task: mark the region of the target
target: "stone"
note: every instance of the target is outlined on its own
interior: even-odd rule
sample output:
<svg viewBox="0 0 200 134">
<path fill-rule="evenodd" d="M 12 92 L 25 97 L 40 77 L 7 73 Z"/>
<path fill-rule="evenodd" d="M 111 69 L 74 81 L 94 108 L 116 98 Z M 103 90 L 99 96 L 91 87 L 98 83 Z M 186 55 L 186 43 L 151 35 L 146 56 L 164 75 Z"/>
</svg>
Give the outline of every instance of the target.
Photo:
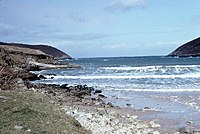
<svg viewBox="0 0 200 134">
<path fill-rule="evenodd" d="M 143 110 L 150 110 L 152 109 L 148 107 L 144 107 Z"/>
<path fill-rule="evenodd" d="M 68 85 L 69 84 L 64 84 L 59 87 L 62 89 L 67 89 Z"/>
<path fill-rule="evenodd" d="M 132 104 L 128 103 L 125 105 L 130 107 L 131 105 Z"/>
<path fill-rule="evenodd" d="M 151 121 L 150 124 L 151 128 L 160 128 L 162 126 L 159 124 L 157 124 L 153 121 Z"/>
<path fill-rule="evenodd" d="M 178 129 L 178 132 L 183 133 L 187 133 L 185 134 L 190 133 L 190 130 L 189 129 L 185 127 L 182 127 Z"/>
<path fill-rule="evenodd" d="M 29 129 L 25 131 L 30 132 L 31 132 L 31 129 Z"/>
<path fill-rule="evenodd" d="M 48 79 L 43 75 L 42 75 L 37 76 L 41 79 Z"/>
<path fill-rule="evenodd" d="M 114 106 L 110 101 L 109 103 L 108 101 L 107 106 L 111 107 L 115 107 Z"/>
<path fill-rule="evenodd" d="M 160 134 L 160 132 L 156 131 L 155 131 L 151 134 Z"/>
<path fill-rule="evenodd" d="M 19 125 L 16 125 L 14 128 L 14 129 L 21 130 L 23 127 Z"/>
<path fill-rule="evenodd" d="M 8 100 L 10 98 L 5 96 L 0 96 L 0 101 L 1 99 L 4 100 Z"/>
<path fill-rule="evenodd" d="M 98 98 L 108 98 L 106 96 L 102 94 L 98 94 Z"/>
<path fill-rule="evenodd" d="M 55 93 L 51 90 L 47 91 L 48 95 L 49 94 Z"/>
<path fill-rule="evenodd" d="M 188 121 L 187 124 L 190 125 L 195 124 L 191 121 Z"/>
<path fill-rule="evenodd" d="M 194 129 L 193 134 L 200 134 L 200 130 L 195 130 Z"/>
<path fill-rule="evenodd" d="M 102 93 L 102 91 L 100 90 L 95 90 L 94 93 L 97 94 Z"/>
</svg>

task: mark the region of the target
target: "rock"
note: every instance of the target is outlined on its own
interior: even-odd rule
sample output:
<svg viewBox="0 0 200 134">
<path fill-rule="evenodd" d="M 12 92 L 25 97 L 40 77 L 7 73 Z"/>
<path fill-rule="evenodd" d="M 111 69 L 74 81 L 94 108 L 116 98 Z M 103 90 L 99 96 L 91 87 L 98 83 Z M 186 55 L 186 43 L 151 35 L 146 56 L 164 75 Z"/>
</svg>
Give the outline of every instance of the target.
<svg viewBox="0 0 200 134">
<path fill-rule="evenodd" d="M 138 118 L 138 116 L 132 116 L 131 115 L 130 120 L 133 124 L 134 121 L 135 123 Z"/>
<path fill-rule="evenodd" d="M 68 88 L 68 84 L 64 84 L 59 87 L 62 89 L 67 89 Z"/>
<path fill-rule="evenodd" d="M 185 127 L 180 127 L 182 128 L 179 128 L 178 132 L 183 133 L 189 134 L 190 132 L 190 130 L 189 129 Z"/>
<path fill-rule="evenodd" d="M 159 124 L 157 124 L 153 121 L 151 121 L 150 124 L 151 128 L 160 128 L 162 126 Z"/>
<path fill-rule="evenodd" d="M 37 76 L 41 79 L 48 79 L 43 75 L 42 75 Z"/>
<path fill-rule="evenodd" d="M 31 129 L 27 129 L 29 130 L 26 130 L 26 132 L 31 132 Z"/>
<path fill-rule="evenodd" d="M 14 128 L 15 129 L 20 130 L 24 127 L 18 125 L 17 124 Z"/>
<path fill-rule="evenodd" d="M 51 90 L 47 91 L 48 94 L 52 94 L 55 93 Z"/>
<path fill-rule="evenodd" d="M 40 80 L 40 78 L 35 74 L 28 72 L 20 72 L 18 76 L 20 76 L 18 77 L 25 81 L 31 81 Z"/>
<path fill-rule="evenodd" d="M 11 98 L 4 96 L 0 96 L 0 100 L 7 100 Z"/>
<path fill-rule="evenodd" d="M 107 106 L 111 107 L 115 107 L 114 106 L 110 101 L 109 103 L 108 101 Z"/>
<path fill-rule="evenodd" d="M 131 104 L 129 103 L 127 103 L 126 106 L 131 106 Z"/>
<path fill-rule="evenodd" d="M 143 110 L 150 110 L 152 109 L 148 107 L 144 107 Z"/>
<path fill-rule="evenodd" d="M 100 90 L 95 90 L 94 92 L 95 94 L 102 93 L 102 91 Z"/>
<path fill-rule="evenodd" d="M 106 96 L 102 94 L 98 94 L 98 98 L 108 98 Z"/>
<path fill-rule="evenodd" d="M 191 121 L 188 121 L 187 124 L 190 125 L 195 124 Z"/>
<path fill-rule="evenodd" d="M 40 67 L 38 65 L 34 65 L 26 64 L 27 65 L 22 65 L 22 68 L 28 71 L 40 71 Z"/>
<path fill-rule="evenodd" d="M 194 134 L 200 134 L 200 130 L 196 129 L 198 130 L 194 130 L 193 133 Z"/>
<path fill-rule="evenodd" d="M 156 131 L 155 131 L 151 134 L 160 134 L 160 132 Z"/>
</svg>

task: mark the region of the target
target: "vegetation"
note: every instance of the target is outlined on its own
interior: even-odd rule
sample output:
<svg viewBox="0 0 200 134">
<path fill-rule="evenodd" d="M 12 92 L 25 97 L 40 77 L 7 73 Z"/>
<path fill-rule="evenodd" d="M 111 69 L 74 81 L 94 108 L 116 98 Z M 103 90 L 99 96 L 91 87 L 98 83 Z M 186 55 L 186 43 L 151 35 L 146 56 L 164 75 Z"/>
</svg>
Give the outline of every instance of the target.
<svg viewBox="0 0 200 134">
<path fill-rule="evenodd" d="M 36 133 L 40 134 L 44 133 L 53 134 L 57 133 L 78 134 L 83 134 L 88 133 L 75 119 L 71 117 L 66 115 L 63 111 L 61 111 L 59 107 L 54 104 L 50 103 L 50 101 L 48 98 L 41 94 L 32 93 L 28 92 L 20 92 L 15 90 L 13 91 L 1 91 L 0 94 L 0 133 L 5 134 L 11 134 L 9 133 L 15 134 Z"/>
</svg>

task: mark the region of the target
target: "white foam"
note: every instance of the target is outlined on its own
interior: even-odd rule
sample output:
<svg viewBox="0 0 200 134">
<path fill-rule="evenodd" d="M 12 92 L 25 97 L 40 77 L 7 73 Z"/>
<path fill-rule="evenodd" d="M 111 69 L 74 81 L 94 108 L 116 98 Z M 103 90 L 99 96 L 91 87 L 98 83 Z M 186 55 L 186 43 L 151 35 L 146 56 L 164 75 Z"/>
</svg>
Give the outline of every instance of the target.
<svg viewBox="0 0 200 134">
<path fill-rule="evenodd" d="M 56 79 L 140 79 L 147 78 L 162 79 L 168 79 L 183 78 L 200 78 L 200 74 L 187 74 L 183 75 L 144 75 L 128 76 L 117 76 L 113 75 L 105 76 L 106 75 L 100 76 L 53 76 L 53 78 Z M 50 79 L 52 76 L 44 76 Z"/>
<path fill-rule="evenodd" d="M 200 89 L 112 89 L 110 90 L 124 91 L 128 91 L 143 92 L 200 92 Z"/>
<path fill-rule="evenodd" d="M 172 66 L 148 66 L 134 67 L 102 67 L 102 69 L 109 70 L 126 70 L 124 71 L 133 70 L 141 70 L 154 69 L 158 69 L 163 67 L 168 68 L 200 68 L 200 65 L 176 65 Z"/>
<path fill-rule="evenodd" d="M 152 69 L 160 67 L 163 67 L 161 66 L 145 66 L 141 67 L 104 67 L 101 69 L 110 70 L 126 70 L 124 71 L 131 70 L 141 70 Z"/>
</svg>

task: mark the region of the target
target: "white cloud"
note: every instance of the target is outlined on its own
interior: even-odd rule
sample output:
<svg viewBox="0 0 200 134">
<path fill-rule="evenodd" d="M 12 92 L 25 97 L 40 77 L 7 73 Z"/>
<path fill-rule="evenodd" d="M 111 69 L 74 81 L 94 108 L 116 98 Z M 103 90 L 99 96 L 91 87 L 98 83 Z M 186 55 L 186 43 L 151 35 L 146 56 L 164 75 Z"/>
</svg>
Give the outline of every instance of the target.
<svg viewBox="0 0 200 134">
<path fill-rule="evenodd" d="M 137 7 L 142 7 L 146 4 L 146 0 L 113 0 L 110 4 L 110 6 L 108 6 L 112 9 L 118 9 L 127 10 Z"/>
</svg>

